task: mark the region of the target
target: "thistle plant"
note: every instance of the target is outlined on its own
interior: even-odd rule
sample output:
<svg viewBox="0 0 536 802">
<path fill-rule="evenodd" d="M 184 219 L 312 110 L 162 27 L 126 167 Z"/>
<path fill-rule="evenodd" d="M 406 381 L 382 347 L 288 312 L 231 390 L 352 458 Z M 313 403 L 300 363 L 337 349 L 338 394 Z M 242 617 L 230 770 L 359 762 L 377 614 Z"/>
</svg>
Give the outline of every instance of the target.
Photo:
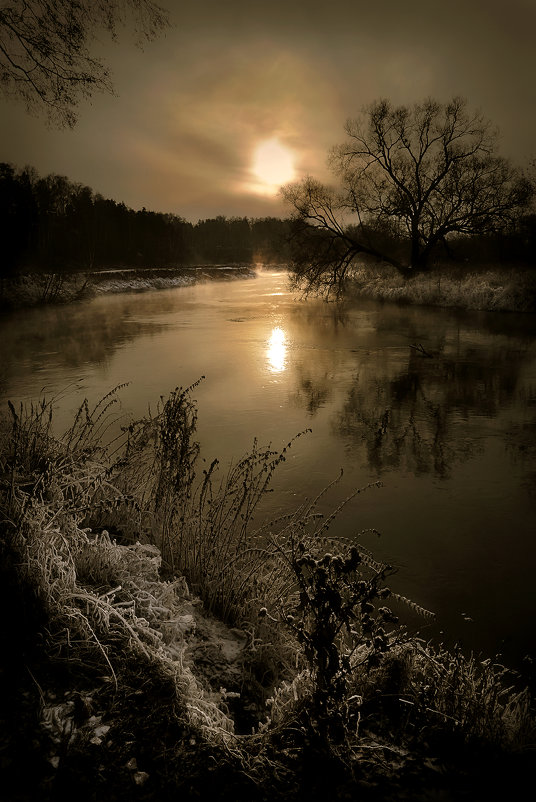
<svg viewBox="0 0 536 802">
<path fill-rule="evenodd" d="M 312 542 L 301 539 L 280 552 L 287 563 L 295 582 L 294 603 L 282 609 L 280 619 L 292 633 L 302 648 L 313 683 L 308 725 L 321 743 L 342 741 L 348 724 L 350 712 L 349 701 L 358 702 L 358 697 L 348 700 L 348 685 L 351 674 L 360 665 L 374 666 L 391 646 L 392 638 L 387 629 L 388 623 L 397 623 L 397 618 L 388 607 L 378 604 L 390 595 L 390 591 L 383 583 L 391 568 L 368 558 L 367 554 L 355 544 L 342 549 L 333 541 L 337 553 L 318 554 L 318 547 Z M 261 616 L 269 614 L 264 607 L 260 612 Z"/>
</svg>

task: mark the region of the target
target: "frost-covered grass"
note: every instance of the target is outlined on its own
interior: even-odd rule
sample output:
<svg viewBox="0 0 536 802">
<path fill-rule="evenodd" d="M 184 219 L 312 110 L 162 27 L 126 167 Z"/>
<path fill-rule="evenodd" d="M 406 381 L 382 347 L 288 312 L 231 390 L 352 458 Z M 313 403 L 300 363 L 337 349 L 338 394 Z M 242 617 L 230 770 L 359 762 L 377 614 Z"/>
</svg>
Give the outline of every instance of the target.
<svg viewBox="0 0 536 802">
<path fill-rule="evenodd" d="M 393 266 L 382 264 L 357 266 L 348 283 L 348 295 L 353 296 L 400 303 L 428 305 L 465 309 L 495 311 L 536 312 L 536 270 L 513 267 L 485 267 L 471 268 L 470 264 L 462 267 L 438 266 L 409 279 L 403 278 Z"/>
<path fill-rule="evenodd" d="M 4 768 L 19 785 L 20 798 L 64 799 L 85 787 L 89 798 L 116 800 L 204 799 L 215 794 L 236 800 L 421 799 L 425 792 L 453 800 L 461 782 L 475 801 L 523 779 L 534 738 L 534 720 L 528 691 L 511 687 L 510 673 L 498 665 L 408 638 L 385 607 L 384 569 L 366 549 L 328 537 L 329 521 L 317 516 L 313 501 L 282 520 L 254 527 L 253 515 L 289 445 L 278 452 L 256 446 L 219 479 L 218 463 L 203 463 L 195 436 L 197 410 L 188 390 L 175 390 L 148 419 L 131 423 L 113 443 L 104 440 L 116 399 L 113 392 L 92 409 L 84 402 L 65 435 L 54 435 L 52 408 L 45 400 L 29 408 L 12 406 L 1 430 L 0 467 L 4 612 L 10 625 L 3 679 L 10 691 L 0 738 Z M 229 629 L 218 629 L 210 611 L 227 620 Z M 249 729 L 236 726 L 248 714 Z M 232 652 L 221 647 L 234 638 Z M 214 632 L 228 633 L 216 642 Z"/>
<path fill-rule="evenodd" d="M 237 265 L 221 266 L 205 266 L 152 269 L 112 269 L 93 272 L 21 273 L 10 279 L 5 279 L 0 286 L 0 306 L 15 308 L 50 303 L 67 303 L 78 300 L 90 298 L 96 295 L 164 289 L 187 286 L 201 281 L 251 277 L 256 274 L 252 268 Z"/>
<path fill-rule="evenodd" d="M 116 276 L 112 273 L 105 276 L 99 276 L 98 282 L 93 279 L 89 289 L 89 295 L 95 295 L 110 294 L 128 292 L 141 292 L 147 290 L 169 289 L 177 287 L 188 286 L 196 282 L 194 276 L 176 275 L 170 275 L 166 276 L 158 275 L 134 276 L 130 277 L 126 276 Z"/>
</svg>

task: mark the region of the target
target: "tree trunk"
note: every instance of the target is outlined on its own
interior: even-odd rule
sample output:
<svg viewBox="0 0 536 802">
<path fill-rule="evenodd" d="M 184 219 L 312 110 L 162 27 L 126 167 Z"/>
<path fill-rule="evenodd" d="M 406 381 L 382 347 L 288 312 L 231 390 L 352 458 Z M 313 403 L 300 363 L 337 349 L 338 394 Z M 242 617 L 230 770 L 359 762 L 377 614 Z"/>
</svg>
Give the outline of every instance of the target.
<svg viewBox="0 0 536 802">
<path fill-rule="evenodd" d="M 413 273 L 414 274 L 423 270 L 426 268 L 427 256 L 427 250 L 420 247 L 419 224 L 419 220 L 416 216 L 412 221 L 410 252 L 410 267 Z"/>
<path fill-rule="evenodd" d="M 414 231 L 411 238 L 410 263 L 410 273 L 414 275 L 420 272 L 426 271 L 428 267 L 428 261 L 430 250 L 428 246 L 421 249 L 418 232 Z"/>
</svg>

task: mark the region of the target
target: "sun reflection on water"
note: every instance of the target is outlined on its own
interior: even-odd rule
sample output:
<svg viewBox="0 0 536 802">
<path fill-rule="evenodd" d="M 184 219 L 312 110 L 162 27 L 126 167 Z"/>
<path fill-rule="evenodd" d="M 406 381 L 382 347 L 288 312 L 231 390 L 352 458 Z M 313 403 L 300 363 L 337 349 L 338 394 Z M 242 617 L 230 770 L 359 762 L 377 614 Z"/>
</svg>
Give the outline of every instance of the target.
<svg viewBox="0 0 536 802">
<path fill-rule="evenodd" d="M 283 372 L 286 368 L 286 353 L 287 349 L 285 332 L 279 327 L 275 327 L 272 331 L 268 341 L 267 356 L 270 372 L 277 373 Z"/>
</svg>

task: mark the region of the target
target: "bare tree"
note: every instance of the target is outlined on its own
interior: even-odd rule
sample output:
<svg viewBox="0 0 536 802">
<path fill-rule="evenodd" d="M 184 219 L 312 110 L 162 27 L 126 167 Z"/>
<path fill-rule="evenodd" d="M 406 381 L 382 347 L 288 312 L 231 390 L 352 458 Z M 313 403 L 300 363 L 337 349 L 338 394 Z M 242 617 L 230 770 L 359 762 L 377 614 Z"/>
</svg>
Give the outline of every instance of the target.
<svg viewBox="0 0 536 802">
<path fill-rule="evenodd" d="M 508 160 L 496 154 L 498 134 L 481 114 L 468 112 L 466 100 L 455 98 L 446 105 L 429 99 L 410 108 L 406 106 L 394 107 L 386 100 L 377 101 L 363 111 L 359 118 L 350 120 L 346 123 L 347 142 L 332 149 L 329 164 L 340 181 L 341 189 L 337 192 L 309 178 L 283 189 L 283 196 L 293 209 L 295 228 L 295 271 L 311 286 L 341 286 L 356 256 L 367 254 L 394 264 L 406 276 L 428 267 L 433 250 L 453 233 L 468 235 L 491 232 L 505 227 L 530 198 L 531 186 Z M 317 246 L 311 259 L 311 241 Z"/>
<path fill-rule="evenodd" d="M 103 30 L 115 40 L 119 28 L 128 23 L 134 26 L 138 45 L 152 39 L 169 24 L 166 11 L 151 0 L 6 0 L 0 6 L 0 86 L 5 94 L 24 101 L 29 112 L 45 110 L 49 119 L 64 126 L 72 127 L 77 120 L 76 107 L 82 98 L 87 98 L 95 91 L 113 91 L 108 69 L 101 60 L 92 56 L 90 49 L 97 31 Z"/>
</svg>

